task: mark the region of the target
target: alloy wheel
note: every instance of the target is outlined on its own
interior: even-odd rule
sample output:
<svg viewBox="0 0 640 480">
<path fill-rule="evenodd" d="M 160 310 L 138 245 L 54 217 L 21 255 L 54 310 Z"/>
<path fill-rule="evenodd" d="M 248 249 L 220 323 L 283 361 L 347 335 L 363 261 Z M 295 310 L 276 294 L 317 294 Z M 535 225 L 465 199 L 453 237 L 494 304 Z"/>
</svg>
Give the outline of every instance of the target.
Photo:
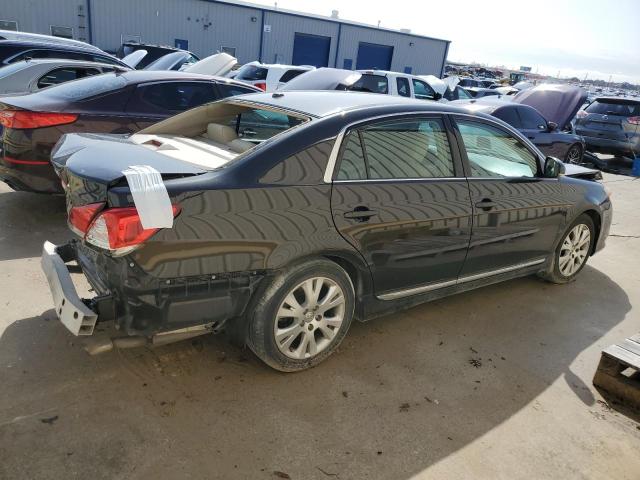
<svg viewBox="0 0 640 480">
<path fill-rule="evenodd" d="M 344 321 L 346 302 L 345 295 L 341 287 L 334 281 L 325 277 L 313 277 L 302 282 L 289 291 L 279 308 L 274 326 L 275 342 L 280 352 L 290 358 L 301 360 L 313 357 L 327 348 L 338 333 Z"/>
<path fill-rule="evenodd" d="M 581 159 L 581 148 L 575 145 L 571 147 L 567 154 L 567 158 L 566 159 L 567 163 L 572 164 L 579 164 Z"/>
<path fill-rule="evenodd" d="M 590 245 L 591 235 L 589 227 L 585 224 L 576 224 L 566 236 L 561 246 L 559 254 L 558 263 L 559 270 L 562 275 L 566 277 L 570 277 L 579 271 L 582 266 L 585 262 L 588 255 Z"/>
</svg>

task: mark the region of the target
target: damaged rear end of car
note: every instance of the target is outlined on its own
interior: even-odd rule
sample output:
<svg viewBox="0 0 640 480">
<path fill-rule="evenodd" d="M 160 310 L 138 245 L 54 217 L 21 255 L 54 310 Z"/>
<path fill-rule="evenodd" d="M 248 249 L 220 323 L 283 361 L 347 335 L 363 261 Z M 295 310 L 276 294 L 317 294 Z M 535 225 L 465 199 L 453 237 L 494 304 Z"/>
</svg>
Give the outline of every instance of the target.
<svg viewBox="0 0 640 480">
<path fill-rule="evenodd" d="M 65 189 L 69 229 L 78 237 L 63 245 L 43 244 L 42 266 L 50 286 L 57 314 L 64 325 L 76 336 L 91 336 L 97 323 L 111 321 L 118 334 L 113 338 L 87 343 L 89 353 L 99 353 L 112 349 L 173 342 L 222 329 L 227 321 L 242 315 L 251 297 L 264 275 L 259 271 L 232 272 L 223 265 L 203 266 L 209 245 L 187 238 L 203 201 L 199 199 L 203 190 L 219 183 L 221 189 L 225 188 L 224 167 L 245 154 L 261 142 L 254 137 L 243 140 L 229 123 L 239 112 L 256 113 L 244 106 L 214 103 L 184 113 L 129 137 L 119 135 L 71 134 L 63 136 L 53 151 L 51 161 Z M 79 298 L 68 268 L 75 263 L 81 269 L 96 296 L 88 299 Z M 217 115 L 214 110 L 219 113 L 219 122 L 206 120 Z"/>
</svg>

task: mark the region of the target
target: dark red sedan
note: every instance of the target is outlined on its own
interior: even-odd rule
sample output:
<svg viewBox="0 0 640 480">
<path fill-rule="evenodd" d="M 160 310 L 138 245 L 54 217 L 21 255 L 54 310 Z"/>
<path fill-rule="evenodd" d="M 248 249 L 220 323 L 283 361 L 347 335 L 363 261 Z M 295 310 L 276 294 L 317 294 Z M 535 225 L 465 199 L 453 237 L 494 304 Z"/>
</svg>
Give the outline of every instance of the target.
<svg viewBox="0 0 640 480">
<path fill-rule="evenodd" d="M 49 162 L 51 150 L 64 133 L 85 132 L 124 134 L 135 132 L 173 115 L 191 108 L 226 97 L 259 91 L 254 87 L 225 78 L 171 71 L 132 71 L 123 73 L 110 73 L 69 82 L 28 95 L 0 98 L 0 131 L 2 138 L 0 145 L 0 179 L 16 190 L 46 193 L 63 193 L 60 181 Z"/>
</svg>

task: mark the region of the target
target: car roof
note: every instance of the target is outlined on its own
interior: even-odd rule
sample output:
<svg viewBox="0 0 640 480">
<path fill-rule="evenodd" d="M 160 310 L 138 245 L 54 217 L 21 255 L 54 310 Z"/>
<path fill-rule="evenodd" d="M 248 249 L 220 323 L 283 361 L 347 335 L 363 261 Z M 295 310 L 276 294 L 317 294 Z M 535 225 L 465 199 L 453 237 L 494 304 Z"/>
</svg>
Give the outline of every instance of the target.
<svg viewBox="0 0 640 480">
<path fill-rule="evenodd" d="M 40 46 L 57 47 L 68 47 L 104 53 L 101 49 L 92 45 L 81 41 L 46 35 L 30 33 L 5 30 L 0 30 L 0 42 L 14 42 L 22 44 L 36 44 Z"/>
<path fill-rule="evenodd" d="M 70 66 L 76 66 L 74 65 L 83 66 L 109 67 L 112 68 L 125 68 L 118 65 L 111 64 L 102 62 L 94 62 L 87 60 L 62 59 L 54 58 L 48 58 L 36 59 L 28 58 L 30 59 L 21 60 L 17 63 L 28 65 L 41 65 L 48 64 Z"/>
<path fill-rule="evenodd" d="M 490 115 L 498 109 L 506 107 L 520 107 L 534 109 L 531 106 L 514 103 L 505 99 L 495 98 L 498 96 L 491 96 L 487 97 L 483 97 L 479 99 L 471 99 L 457 100 L 453 102 L 457 106 L 464 109 L 468 112 L 476 113 L 477 112 L 485 113 Z"/>
<path fill-rule="evenodd" d="M 406 106 L 408 111 L 417 111 L 426 110 L 447 113 L 467 113 L 462 109 L 435 102 L 384 94 L 343 91 L 293 91 L 279 92 L 265 93 L 247 94 L 240 97 L 234 97 L 246 101 L 258 103 L 273 107 L 286 109 L 302 113 L 308 116 L 322 118 L 344 111 L 350 111 L 374 107 L 395 106 Z"/>
<path fill-rule="evenodd" d="M 624 98 L 612 96 L 599 96 L 594 99 L 594 101 L 605 102 L 619 103 L 640 104 L 640 100 L 638 100 L 631 98 Z"/>
<path fill-rule="evenodd" d="M 245 83 L 228 78 L 202 74 L 184 72 L 180 71 L 154 70 L 132 70 L 116 74 L 124 78 L 128 84 L 133 84 L 157 81 L 178 80 L 215 80 L 224 83 L 234 84 L 253 88 L 252 86 Z"/>
</svg>

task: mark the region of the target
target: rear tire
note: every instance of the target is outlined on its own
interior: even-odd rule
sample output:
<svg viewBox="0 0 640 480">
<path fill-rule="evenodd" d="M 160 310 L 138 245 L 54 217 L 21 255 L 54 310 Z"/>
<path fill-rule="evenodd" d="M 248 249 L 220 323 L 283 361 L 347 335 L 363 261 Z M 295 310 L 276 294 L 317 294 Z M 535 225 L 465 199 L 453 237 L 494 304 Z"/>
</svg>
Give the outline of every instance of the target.
<svg viewBox="0 0 640 480">
<path fill-rule="evenodd" d="M 592 251 L 595 239 L 595 229 L 593 221 L 590 216 L 586 214 L 582 214 L 566 229 L 554 253 L 553 262 L 549 270 L 539 276 L 552 283 L 559 284 L 565 284 L 574 281 L 577 276 L 585 266 Z"/>
<path fill-rule="evenodd" d="M 348 274 L 339 266 L 331 261 L 318 259 L 306 262 L 288 269 L 277 276 L 258 302 L 251 317 L 248 331 L 247 345 L 261 360 L 274 369 L 285 372 L 293 372 L 313 367 L 328 357 L 339 345 L 349 329 L 353 316 L 355 301 L 354 287 Z"/>
<path fill-rule="evenodd" d="M 582 146 L 578 144 L 573 144 L 569 149 L 565 157 L 565 163 L 574 164 L 578 165 L 582 163 L 584 154 Z"/>
</svg>

